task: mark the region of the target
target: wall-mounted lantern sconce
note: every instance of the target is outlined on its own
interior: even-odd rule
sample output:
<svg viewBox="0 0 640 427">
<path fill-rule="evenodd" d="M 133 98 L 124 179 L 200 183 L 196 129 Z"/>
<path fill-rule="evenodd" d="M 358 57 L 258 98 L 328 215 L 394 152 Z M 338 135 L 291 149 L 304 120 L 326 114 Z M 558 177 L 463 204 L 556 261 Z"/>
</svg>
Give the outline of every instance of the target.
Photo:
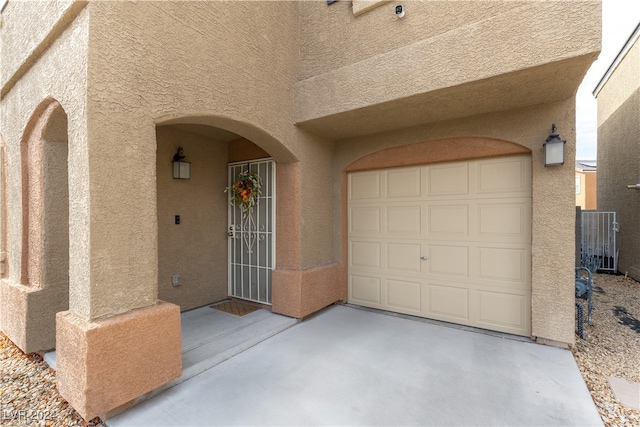
<svg viewBox="0 0 640 427">
<path fill-rule="evenodd" d="M 545 166 L 564 165 L 564 156 L 565 146 L 566 140 L 563 140 L 557 132 L 556 124 L 552 124 L 551 134 L 547 137 L 546 141 L 543 145 L 544 149 L 545 161 Z"/>
<path fill-rule="evenodd" d="M 178 147 L 177 151 L 173 158 L 173 179 L 190 179 L 190 169 L 191 163 L 183 161 L 184 157 L 185 158 L 182 147 Z"/>
</svg>

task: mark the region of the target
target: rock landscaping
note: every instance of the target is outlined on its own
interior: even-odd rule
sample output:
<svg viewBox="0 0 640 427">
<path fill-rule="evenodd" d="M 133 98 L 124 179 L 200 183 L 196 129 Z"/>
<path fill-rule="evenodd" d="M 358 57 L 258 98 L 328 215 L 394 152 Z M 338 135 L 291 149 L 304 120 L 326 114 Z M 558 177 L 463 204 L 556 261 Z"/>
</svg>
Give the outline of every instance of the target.
<svg viewBox="0 0 640 427">
<path fill-rule="evenodd" d="M 576 343 L 571 349 L 604 423 L 607 426 L 640 426 L 640 411 L 622 405 L 615 396 L 609 384 L 608 377 L 616 377 L 635 383 L 640 383 L 640 283 L 620 275 L 598 274 L 594 278 L 594 287 L 593 300 L 595 307 L 593 314 L 593 326 L 585 326 L 585 340 L 576 338 Z"/>
<path fill-rule="evenodd" d="M 38 354 L 25 354 L 12 343 L 5 335 L 0 333 L 0 425 L 5 426 L 98 426 L 102 424 L 99 418 L 90 421 L 86 421 L 58 394 L 55 383 L 55 373 Z"/>
</svg>

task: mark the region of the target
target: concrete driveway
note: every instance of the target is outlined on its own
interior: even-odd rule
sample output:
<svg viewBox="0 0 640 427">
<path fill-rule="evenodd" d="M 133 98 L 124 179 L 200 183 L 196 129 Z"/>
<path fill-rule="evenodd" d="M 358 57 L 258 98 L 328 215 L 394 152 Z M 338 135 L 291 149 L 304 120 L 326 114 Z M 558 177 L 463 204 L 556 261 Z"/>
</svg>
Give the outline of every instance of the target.
<svg viewBox="0 0 640 427">
<path fill-rule="evenodd" d="M 567 350 L 404 318 L 343 306 L 333 306 L 205 372 L 162 393 L 107 421 L 108 426 L 227 425 L 572 425 L 603 425 L 571 353 Z"/>
</svg>

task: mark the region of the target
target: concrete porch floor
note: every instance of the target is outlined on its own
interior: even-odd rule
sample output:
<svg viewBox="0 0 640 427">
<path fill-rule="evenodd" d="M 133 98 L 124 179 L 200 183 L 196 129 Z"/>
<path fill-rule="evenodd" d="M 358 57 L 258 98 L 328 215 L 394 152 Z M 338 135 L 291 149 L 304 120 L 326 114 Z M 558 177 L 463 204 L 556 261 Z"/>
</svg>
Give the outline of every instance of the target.
<svg viewBox="0 0 640 427">
<path fill-rule="evenodd" d="M 211 425 L 603 425 L 571 353 L 568 350 L 443 326 L 344 306 L 333 306 L 214 367 L 106 421 L 108 426 Z"/>
<path fill-rule="evenodd" d="M 214 309 L 209 306 L 205 306 L 181 313 L 182 376 L 138 398 L 138 401 L 143 401 L 191 378 L 201 373 L 296 324 L 299 320 L 272 313 L 266 309 L 260 309 L 243 316 L 238 316 Z M 54 349 L 44 354 L 44 359 L 55 371 L 56 367 L 56 353 Z"/>
<path fill-rule="evenodd" d="M 181 314 L 182 358 L 182 375 L 178 379 L 166 384 L 150 393 L 147 398 L 183 382 L 207 370 L 273 336 L 296 324 L 299 320 L 272 313 L 264 308 L 242 316 L 238 316 L 214 309 L 209 306 L 204 306 Z"/>
</svg>

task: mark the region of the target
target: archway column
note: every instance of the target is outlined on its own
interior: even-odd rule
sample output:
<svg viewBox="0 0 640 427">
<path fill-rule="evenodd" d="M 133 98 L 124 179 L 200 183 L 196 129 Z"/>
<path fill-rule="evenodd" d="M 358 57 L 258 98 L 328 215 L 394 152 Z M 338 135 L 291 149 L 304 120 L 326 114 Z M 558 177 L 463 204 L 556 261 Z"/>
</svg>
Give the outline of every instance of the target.
<svg viewBox="0 0 640 427">
<path fill-rule="evenodd" d="M 115 115 L 106 117 L 90 117 L 89 122 L 102 124 L 89 130 L 86 142 L 70 148 L 69 161 L 69 180 L 74 185 L 70 197 L 70 298 L 68 311 L 58 313 L 56 321 L 57 367 L 57 387 L 64 398 L 86 419 L 103 416 L 181 375 L 180 311 L 179 306 L 157 300 L 157 220 L 155 166 L 155 124 L 142 118 Z"/>
<path fill-rule="evenodd" d="M 301 183 L 301 163 L 278 164 L 276 182 L 277 211 L 276 228 L 276 268 L 273 272 L 272 308 L 273 312 L 297 318 L 303 318 L 337 301 L 346 300 L 346 289 L 341 284 L 343 266 L 337 263 L 306 269 L 302 268 L 300 256 L 302 240 L 301 235 L 301 217 L 300 213 L 302 196 Z"/>
</svg>

